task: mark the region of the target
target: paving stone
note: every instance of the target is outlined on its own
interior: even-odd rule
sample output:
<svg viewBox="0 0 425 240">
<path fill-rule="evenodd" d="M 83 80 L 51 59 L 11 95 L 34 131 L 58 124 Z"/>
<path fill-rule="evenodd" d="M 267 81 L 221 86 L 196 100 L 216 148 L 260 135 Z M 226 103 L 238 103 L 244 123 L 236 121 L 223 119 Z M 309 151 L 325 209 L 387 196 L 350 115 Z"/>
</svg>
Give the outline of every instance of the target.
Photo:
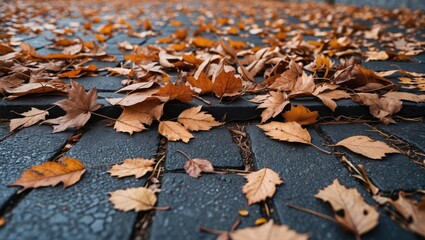
<svg viewBox="0 0 425 240">
<path fill-rule="evenodd" d="M 13 182 L 20 177 L 23 170 L 27 169 L 34 165 L 49 161 L 61 149 L 73 132 L 69 131 L 53 134 L 51 126 L 32 126 L 34 127 L 25 128 L 1 142 L 0 143 L 0 157 L 2 165 L 0 169 L 0 205 L 2 205 L 19 189 L 7 187 L 7 185 Z"/>
<path fill-rule="evenodd" d="M 400 69 L 411 72 L 417 72 L 421 73 L 425 72 L 425 65 L 420 63 L 412 62 L 406 62 L 386 61 L 371 61 L 369 62 L 363 62 L 362 65 L 366 67 L 375 71 L 379 71 L 396 70 Z"/>
<path fill-rule="evenodd" d="M 159 140 L 157 131 L 153 130 L 128 136 L 128 134 L 116 133 L 112 128 L 101 125 L 97 125 L 90 128 L 79 141 L 66 155 L 78 159 L 85 164 L 87 171 L 80 182 L 64 190 L 60 187 L 36 189 L 23 199 L 12 212 L 12 217 L 8 220 L 8 224 L 0 232 L 0 239 L 50 239 L 93 239 L 97 238 L 108 239 L 129 239 L 132 233 L 132 227 L 135 222 L 137 214 L 135 212 L 123 213 L 114 209 L 112 204 L 108 200 L 108 193 L 115 190 L 144 185 L 146 179 L 136 179 L 132 177 L 121 179 L 114 178 L 107 173 L 111 166 L 104 166 L 109 163 L 117 163 L 127 158 L 134 158 L 139 157 L 152 158 L 156 151 Z M 19 228 L 24 231 L 15 231 Z"/>
<path fill-rule="evenodd" d="M 348 239 L 353 237 L 349 234 L 343 231 L 341 227 L 333 223 L 316 216 L 287 207 L 286 204 L 292 204 L 324 213 L 328 215 L 332 215 L 332 210 L 327 204 L 314 197 L 317 192 L 332 183 L 337 178 L 339 182 L 349 188 L 355 188 L 359 191 L 369 204 L 375 205 L 364 189 L 351 177 L 349 172 L 345 168 L 334 156 L 328 155 L 310 146 L 298 143 L 280 142 L 269 138 L 256 126 L 251 126 L 247 128 L 250 139 L 255 163 L 258 169 L 266 167 L 270 168 L 277 172 L 283 179 L 285 183 L 279 187 L 273 198 L 273 202 L 280 222 L 289 226 L 299 232 L 307 233 L 311 234 L 310 239 Z M 381 224 L 373 231 L 365 235 L 361 239 L 415 239 L 414 235 L 404 230 L 400 227 L 381 211 L 381 216 L 379 220 Z M 309 128 L 313 143 L 329 151 L 329 149 L 321 146 L 324 140 L 314 129 Z"/>
<path fill-rule="evenodd" d="M 242 168 L 244 166 L 238 146 L 233 141 L 230 133 L 226 126 L 212 129 L 211 131 L 203 131 L 192 133 L 196 137 L 188 143 L 178 142 L 168 142 L 167 151 L 166 170 L 179 170 L 183 169 L 187 158 L 176 150 L 180 150 L 186 153 L 190 158 L 201 158 L 210 160 L 214 167 L 229 168 Z"/>
<path fill-rule="evenodd" d="M 9 126 L 6 124 L 0 124 L 0 138 L 1 138 L 7 135 L 8 133 L 9 135 Z"/>
<path fill-rule="evenodd" d="M 73 80 L 83 85 L 86 90 L 96 87 L 99 93 L 101 91 L 113 92 L 123 87 L 121 83 L 122 80 L 127 79 L 123 76 L 118 76 L 98 75 L 100 76 L 86 77 L 81 77 Z"/>
<path fill-rule="evenodd" d="M 127 41 L 132 44 L 136 45 L 140 45 L 144 43 L 145 41 L 149 39 L 150 38 L 140 38 L 128 36 L 128 34 L 126 33 L 120 33 L 107 40 L 107 44 L 117 44 L 122 42 Z"/>
<path fill-rule="evenodd" d="M 54 34 L 49 31 L 44 31 L 36 36 L 36 37 L 28 39 L 24 42 L 26 42 L 36 49 L 38 49 L 51 44 L 53 43 L 49 40 L 47 39 L 52 39 L 56 37 L 56 34 Z"/>
<path fill-rule="evenodd" d="M 350 161 L 352 161 L 354 165 L 363 164 L 369 176 L 377 186 L 379 188 L 384 191 L 407 190 L 425 189 L 425 172 L 414 163 L 413 160 L 402 154 L 389 154 L 382 160 L 372 160 L 341 147 L 341 150 L 346 153 Z M 386 142 L 378 133 L 372 133 L 370 128 L 365 125 L 359 124 L 352 124 L 348 125 L 344 124 L 339 125 L 321 125 L 321 129 L 330 139 L 333 145 L 334 144 L 346 138 L 357 135 L 364 135 L 376 140 Z M 398 131 L 394 129 L 393 131 Z"/>
<path fill-rule="evenodd" d="M 400 122 L 396 124 L 383 125 L 381 124 L 376 127 L 381 129 L 392 135 L 396 136 L 400 138 L 424 152 L 425 152 L 425 124 L 422 120 L 422 122 Z"/>
<path fill-rule="evenodd" d="M 163 240 L 174 239 L 196 240 L 201 239 L 216 239 L 217 235 L 203 233 L 198 230 L 199 226 L 203 226 L 215 229 L 229 231 L 232 225 L 237 219 L 241 219 L 241 228 L 254 226 L 254 222 L 257 218 L 261 217 L 259 205 L 248 206 L 246 198 L 242 194 L 241 188 L 245 183 L 244 177 L 234 174 L 228 174 L 224 175 L 216 174 L 206 174 L 197 179 L 192 178 L 185 174 L 175 173 L 166 173 L 162 181 L 162 190 L 158 198 L 158 202 L 157 206 L 171 206 L 171 210 L 167 211 L 156 211 L 153 221 L 150 239 L 154 240 L 159 239 Z M 248 217 L 242 217 L 238 215 L 238 211 L 242 209 L 247 209 L 250 213 Z"/>
</svg>

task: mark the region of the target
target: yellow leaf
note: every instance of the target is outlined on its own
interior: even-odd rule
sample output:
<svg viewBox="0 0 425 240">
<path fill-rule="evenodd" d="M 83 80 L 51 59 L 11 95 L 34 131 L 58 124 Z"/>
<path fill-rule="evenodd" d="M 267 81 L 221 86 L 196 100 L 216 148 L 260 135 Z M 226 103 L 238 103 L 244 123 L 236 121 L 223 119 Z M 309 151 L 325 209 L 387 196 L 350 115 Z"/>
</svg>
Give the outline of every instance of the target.
<svg viewBox="0 0 425 240">
<path fill-rule="evenodd" d="M 33 166 L 29 169 L 25 170 L 20 178 L 8 186 L 21 186 L 25 189 L 30 188 L 34 188 L 46 186 L 55 186 L 61 182 L 63 183 L 65 188 L 74 184 L 79 181 L 81 177 L 86 170 L 83 164 L 79 160 L 72 158 L 67 157 L 63 157 L 59 162 L 48 162 L 38 165 Z"/>
<path fill-rule="evenodd" d="M 253 172 L 245 176 L 247 183 L 243 186 L 242 190 L 248 200 L 248 204 L 250 205 L 258 202 L 263 201 L 268 197 L 272 197 L 276 190 L 276 185 L 282 184 L 283 182 L 278 174 L 272 170 L 268 168 L 264 168 L 258 171 Z"/>
<path fill-rule="evenodd" d="M 307 125 L 316 123 L 319 116 L 318 112 L 316 111 L 311 112 L 309 109 L 301 105 L 295 106 L 297 107 L 291 106 L 291 110 L 284 113 L 283 112 L 283 116 L 286 122 L 296 122 L 300 124 L 301 125 Z"/>
<path fill-rule="evenodd" d="M 265 134 L 277 140 L 284 141 L 293 142 L 297 142 L 307 144 L 311 144 L 311 137 L 308 131 L 302 128 L 300 124 L 295 122 L 287 122 L 283 123 L 279 122 L 269 122 L 271 123 L 260 125 L 256 125 L 260 128 L 265 131 Z"/>
<path fill-rule="evenodd" d="M 116 176 L 120 178 L 123 177 L 134 175 L 136 177 L 134 178 L 139 178 L 145 175 L 148 171 L 153 171 L 153 167 L 151 167 L 155 164 L 155 160 L 149 160 L 142 158 L 135 158 L 133 159 L 127 159 L 121 164 L 117 164 L 113 165 L 111 169 L 108 171 L 111 175 L 112 176 Z"/>
<path fill-rule="evenodd" d="M 374 159 L 381 159 L 388 153 L 400 153 L 397 149 L 392 148 L 383 142 L 372 139 L 366 136 L 353 136 L 340 141 L 335 145 L 339 146 L 343 146 L 349 149 L 354 152 L 362 155 L 369 158 Z"/>
<path fill-rule="evenodd" d="M 161 121 L 159 124 L 158 129 L 159 133 L 164 136 L 170 141 L 176 141 L 181 140 L 186 143 L 189 142 L 190 139 L 194 137 L 186 128 L 179 123 L 178 122 L 168 121 Z"/>
<path fill-rule="evenodd" d="M 185 128 L 191 131 L 208 130 L 209 130 L 213 127 L 220 126 L 221 124 L 220 122 L 216 121 L 212 115 L 204 112 L 200 112 L 202 106 L 196 106 L 198 107 L 193 107 L 185 110 L 178 116 L 177 121 L 181 123 L 185 126 Z"/>
<path fill-rule="evenodd" d="M 127 211 L 134 210 L 137 212 L 141 211 L 145 211 L 153 209 L 157 200 L 154 192 L 150 189 L 142 187 L 137 188 L 129 188 L 125 190 L 118 190 L 109 193 L 110 197 L 109 199 L 113 204 L 116 209 L 123 211 Z"/>
</svg>

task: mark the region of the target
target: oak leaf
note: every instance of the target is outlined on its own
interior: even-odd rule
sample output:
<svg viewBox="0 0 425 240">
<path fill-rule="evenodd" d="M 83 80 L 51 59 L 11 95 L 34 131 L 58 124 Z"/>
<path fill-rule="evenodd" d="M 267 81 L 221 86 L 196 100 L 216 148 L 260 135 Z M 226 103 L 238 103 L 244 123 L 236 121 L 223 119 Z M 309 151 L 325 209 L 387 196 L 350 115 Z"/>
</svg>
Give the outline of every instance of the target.
<svg viewBox="0 0 425 240">
<path fill-rule="evenodd" d="M 284 141 L 293 142 L 297 142 L 307 144 L 311 144 L 311 137 L 309 133 L 306 129 L 302 128 L 300 124 L 296 122 L 271 122 L 266 124 L 260 125 L 256 125 L 260 128 L 265 132 L 265 134 L 277 140 Z"/>
<path fill-rule="evenodd" d="M 288 97 L 285 92 L 280 92 L 270 91 L 269 93 L 270 95 L 257 107 L 260 108 L 265 108 L 262 113 L 261 115 L 262 119 L 262 123 L 273 117 L 275 117 L 281 113 L 287 104 L 289 104 Z"/>
<path fill-rule="evenodd" d="M 388 153 L 400 153 L 397 149 L 392 148 L 383 142 L 372 139 L 366 136 L 353 136 L 340 141 L 335 145 L 339 146 L 343 146 L 349 149 L 354 152 L 362 155 L 369 158 L 374 159 L 381 159 Z"/>
<path fill-rule="evenodd" d="M 172 83 L 168 83 L 166 86 L 162 87 L 156 92 L 155 96 L 167 97 L 168 101 L 173 100 L 178 100 L 184 103 L 186 103 L 192 100 L 195 93 L 190 87 L 185 85 L 181 86 L 176 85 Z"/>
<path fill-rule="evenodd" d="M 153 167 L 151 167 L 155 164 L 155 160 L 149 160 L 142 158 L 134 158 L 132 159 L 127 159 L 121 164 L 116 164 L 112 166 L 112 168 L 108 171 L 111 175 L 112 176 L 116 176 L 120 178 L 123 177 L 135 175 L 135 178 L 139 178 L 145 175 L 148 171 L 153 171 Z"/>
<path fill-rule="evenodd" d="M 59 162 L 48 162 L 41 164 L 33 166 L 29 169 L 25 170 L 20 178 L 8 186 L 21 186 L 25 189 L 30 188 L 35 188 L 47 186 L 55 186 L 61 182 L 62 182 L 65 188 L 74 184 L 79 181 L 81 177 L 86 170 L 83 164 L 79 160 L 72 158 L 66 157 L 62 157 Z"/>
<path fill-rule="evenodd" d="M 91 89 L 89 92 L 85 92 L 84 87 L 80 84 L 76 82 L 71 80 L 71 84 L 72 88 L 68 91 L 68 99 L 60 100 L 54 104 L 59 106 L 66 111 L 66 115 L 57 118 L 44 121 L 43 123 L 51 124 L 55 125 L 53 132 L 59 132 L 64 131 L 69 128 L 74 127 L 78 129 L 85 125 L 91 116 L 91 112 L 98 110 L 103 104 L 96 104 L 97 98 L 97 92 L 96 88 Z"/>
<path fill-rule="evenodd" d="M 355 188 L 351 189 L 348 189 L 339 183 L 338 179 L 335 179 L 332 184 L 321 190 L 314 196 L 326 202 L 329 202 L 335 214 L 335 217 L 338 223 L 345 229 L 355 234 L 357 239 L 363 234 L 371 230 L 378 224 L 379 214 L 376 209 L 367 204 L 359 193 Z M 343 214 L 338 214 L 343 210 Z"/>
<path fill-rule="evenodd" d="M 212 82 L 208 76 L 203 72 L 202 71 L 197 79 L 196 79 L 192 76 L 188 76 L 187 79 L 188 81 L 193 87 L 201 89 L 200 90 L 200 94 L 204 94 L 209 93 L 212 91 Z"/>
<path fill-rule="evenodd" d="M 33 125 L 40 121 L 45 120 L 46 116 L 49 114 L 48 111 L 35 108 L 31 108 L 31 110 L 25 112 L 19 115 L 25 116 L 23 118 L 19 118 L 11 119 L 9 127 L 10 127 L 10 132 L 11 132 L 18 128 L 23 127 L 28 127 Z"/>
<path fill-rule="evenodd" d="M 230 237 L 234 240 L 259 240 L 257 239 L 265 240 L 277 240 L 275 239 L 284 240 L 307 240 L 310 236 L 307 234 L 300 234 L 295 231 L 290 229 L 287 225 L 277 225 L 273 223 L 273 220 L 270 221 L 260 226 L 246 228 L 234 231 L 230 233 Z"/>
<path fill-rule="evenodd" d="M 123 211 L 128 211 L 133 210 L 137 212 L 141 211 L 145 211 L 153 209 L 156 203 L 157 199 L 154 192 L 150 189 L 142 187 L 137 188 L 129 188 L 125 190 L 118 190 L 109 193 L 110 195 L 109 199 L 112 203 L 116 209 Z"/>
<path fill-rule="evenodd" d="M 220 98 L 228 96 L 235 96 L 239 94 L 239 92 L 242 88 L 242 82 L 240 78 L 235 77 L 234 72 L 234 71 L 225 72 L 224 70 L 218 74 L 213 83 L 212 90 L 217 97 Z"/>
<path fill-rule="evenodd" d="M 242 190 L 248 200 L 248 204 L 250 205 L 258 202 L 263 201 L 268 197 L 272 197 L 276 190 L 276 185 L 282 184 L 283 182 L 278 174 L 271 169 L 267 168 L 264 168 L 258 171 L 253 172 L 245 176 L 247 183 L 243 186 Z"/>
<path fill-rule="evenodd" d="M 200 112 L 202 107 L 203 106 L 196 106 L 198 107 L 193 107 L 185 110 L 178 116 L 177 121 L 181 123 L 185 126 L 185 128 L 191 131 L 209 130 L 213 127 L 220 126 L 221 124 L 220 122 L 216 121 L 212 115 L 204 112 Z"/>
<path fill-rule="evenodd" d="M 176 141 L 181 140 L 186 143 L 189 142 L 190 139 L 194 137 L 186 128 L 179 123 L 178 122 L 168 121 L 161 121 L 159 124 L 158 129 L 159 133 L 164 136 L 170 141 Z"/>
<path fill-rule="evenodd" d="M 206 159 L 196 158 L 194 159 L 189 159 L 185 164 L 184 168 L 187 174 L 192 177 L 194 178 L 198 178 L 201 176 L 201 172 L 214 172 L 214 170 L 213 166 L 210 161 Z"/>
<path fill-rule="evenodd" d="M 318 112 L 316 111 L 311 111 L 307 108 L 301 105 L 295 106 L 297 107 L 291 106 L 290 110 L 282 114 L 286 122 L 296 122 L 300 124 L 301 125 L 307 125 L 316 123 L 319 116 Z"/>
</svg>

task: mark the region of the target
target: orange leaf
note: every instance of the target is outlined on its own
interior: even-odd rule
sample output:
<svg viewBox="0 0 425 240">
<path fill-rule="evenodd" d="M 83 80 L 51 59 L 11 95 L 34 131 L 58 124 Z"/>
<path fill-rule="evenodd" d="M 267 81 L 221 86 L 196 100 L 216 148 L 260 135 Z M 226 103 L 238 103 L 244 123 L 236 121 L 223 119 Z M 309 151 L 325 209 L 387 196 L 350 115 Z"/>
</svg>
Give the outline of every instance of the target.
<svg viewBox="0 0 425 240">
<path fill-rule="evenodd" d="M 253 172 L 245 176 L 247 183 L 243 186 L 242 191 L 246 196 L 248 200 L 248 204 L 250 205 L 258 202 L 263 201 L 268 197 L 272 197 L 276 190 L 276 185 L 282 184 L 283 182 L 278 174 L 271 169 L 267 168 L 264 168 L 258 171 Z"/>
<path fill-rule="evenodd" d="M 197 37 L 192 40 L 192 45 L 193 43 L 196 47 L 205 48 L 210 48 L 214 46 L 215 44 L 215 42 L 210 40 L 210 39 L 203 37 Z"/>
<path fill-rule="evenodd" d="M 165 87 L 161 87 L 157 93 L 155 94 L 156 96 L 167 97 L 168 101 L 173 100 L 178 100 L 182 102 L 186 103 L 192 100 L 195 93 L 189 86 L 185 86 L 185 85 L 181 86 L 175 85 L 172 83 L 168 83 Z"/>
<path fill-rule="evenodd" d="M 301 105 L 295 106 L 297 107 L 291 106 L 291 110 L 284 113 L 283 112 L 283 116 L 286 122 L 297 122 L 301 125 L 307 125 L 316 123 L 319 116 L 318 112 L 316 111 L 311 111 L 307 108 Z"/>
<path fill-rule="evenodd" d="M 84 166 L 81 162 L 74 158 L 64 157 L 58 162 L 51 162 L 51 161 L 38 165 L 36 165 L 24 171 L 21 177 L 15 182 L 8 186 L 21 186 L 25 189 L 30 188 L 34 188 L 46 186 L 55 186 L 61 182 L 63 183 L 65 188 L 74 184 L 79 181 L 81 177 L 86 170 Z"/>
<path fill-rule="evenodd" d="M 239 92 L 242 88 L 242 82 L 240 78 L 236 78 L 234 74 L 234 71 L 226 72 L 223 70 L 216 78 L 213 83 L 212 90 L 218 98 L 221 98 L 227 96 L 235 96 L 239 94 Z"/>
<path fill-rule="evenodd" d="M 192 76 L 188 76 L 187 79 L 190 84 L 194 87 L 198 88 L 201 90 L 200 94 L 204 94 L 208 93 L 212 91 L 212 85 L 213 85 L 209 77 L 203 72 L 202 71 L 200 75 L 199 75 L 198 79 L 196 79 Z"/>
<path fill-rule="evenodd" d="M 168 121 L 161 121 L 158 127 L 158 130 L 160 134 L 164 136 L 170 141 L 176 141 L 181 140 L 186 143 L 189 142 L 190 139 L 194 137 L 186 128 L 179 123 L 178 122 Z"/>
</svg>

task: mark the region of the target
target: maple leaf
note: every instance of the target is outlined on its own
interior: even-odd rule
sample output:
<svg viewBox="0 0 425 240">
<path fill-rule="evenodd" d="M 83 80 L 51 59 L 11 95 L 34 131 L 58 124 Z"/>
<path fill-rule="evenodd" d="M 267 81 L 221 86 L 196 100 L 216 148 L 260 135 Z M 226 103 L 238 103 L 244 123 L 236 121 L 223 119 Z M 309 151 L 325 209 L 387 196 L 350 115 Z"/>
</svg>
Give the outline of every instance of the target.
<svg viewBox="0 0 425 240">
<path fill-rule="evenodd" d="M 185 85 L 181 86 L 175 85 L 172 83 L 168 83 L 165 87 L 161 87 L 158 92 L 155 93 L 155 96 L 167 97 L 168 101 L 173 100 L 178 100 L 184 103 L 186 103 L 192 100 L 195 93 L 190 87 Z"/>
<path fill-rule="evenodd" d="M 146 129 L 144 124 L 148 125 L 152 124 L 153 119 L 159 120 L 162 115 L 164 105 L 159 99 L 153 98 L 154 99 L 149 99 L 141 103 L 136 104 L 131 106 L 124 106 L 123 111 L 117 120 L 114 125 L 114 129 L 119 132 L 126 132 L 130 134 L 130 136 L 134 132 L 138 132 L 142 131 Z"/>
<path fill-rule="evenodd" d="M 111 175 L 112 176 L 116 176 L 120 178 L 123 177 L 135 175 L 135 178 L 139 178 L 145 175 L 148 171 L 153 171 L 153 167 L 151 167 L 155 164 L 155 160 L 149 160 L 142 158 L 134 158 L 132 159 L 125 159 L 123 163 L 121 164 L 117 164 L 113 165 L 111 169 L 108 171 Z"/>
<path fill-rule="evenodd" d="M 12 75 L 5 76 L 0 78 L 0 93 L 4 91 L 7 91 L 14 88 L 20 86 L 23 82 L 24 84 L 24 80 L 21 79 L 16 76 L 16 74 L 12 74 Z"/>
<path fill-rule="evenodd" d="M 369 158 L 374 159 L 381 159 L 388 153 L 400 153 L 397 149 L 392 148 L 383 142 L 372 139 L 366 136 L 353 136 L 340 141 L 335 145 L 339 146 L 343 146 L 349 149 L 354 152 L 362 155 Z"/>
<path fill-rule="evenodd" d="M 204 94 L 209 93 L 212 91 L 212 83 L 208 76 L 203 72 L 202 71 L 197 79 L 196 79 L 192 76 L 188 76 L 187 79 L 188 81 L 193 87 L 201 89 L 200 90 L 200 94 Z"/>
<path fill-rule="evenodd" d="M 314 95 L 320 99 L 324 105 L 331 109 L 334 112 L 337 106 L 337 104 L 333 100 L 337 99 L 350 98 L 350 95 L 346 92 L 342 90 L 333 90 L 331 91 L 318 93 L 318 94 L 313 93 L 313 95 Z"/>
<path fill-rule="evenodd" d="M 279 91 L 291 91 L 294 87 L 297 80 L 303 73 L 301 66 L 298 65 L 295 61 L 291 60 L 289 64 L 289 69 L 282 73 L 281 76 L 276 79 L 270 86 L 271 89 Z"/>
<path fill-rule="evenodd" d="M 67 157 L 62 157 L 59 162 L 48 162 L 41 164 L 33 166 L 29 169 L 25 170 L 20 178 L 13 183 L 8 186 L 21 186 L 25 189 L 30 188 L 35 188 L 47 186 L 55 186 L 61 182 L 62 182 L 65 188 L 74 184 L 79 181 L 81 177 L 86 170 L 84 166 L 81 162 L 76 159 Z"/>
<path fill-rule="evenodd" d="M 234 72 L 235 71 L 225 72 L 223 69 L 217 76 L 214 81 L 212 88 L 212 90 L 217 97 L 220 98 L 227 96 L 235 96 L 239 94 L 239 92 L 242 88 L 242 82 L 240 78 L 235 77 Z"/>
<path fill-rule="evenodd" d="M 264 168 L 258 171 L 253 172 L 245 176 L 247 183 L 243 186 L 242 190 L 248 200 L 248 204 L 250 205 L 258 202 L 263 201 L 268 197 L 272 197 L 276 190 L 276 185 L 282 184 L 283 182 L 278 174 L 271 169 L 267 168 Z"/>
<path fill-rule="evenodd" d="M 425 95 L 418 95 L 413 93 L 403 92 L 389 92 L 387 93 L 382 96 L 389 98 L 394 98 L 400 100 L 405 100 L 415 102 L 417 103 L 421 102 L 425 102 Z"/>
<path fill-rule="evenodd" d="M 283 116 L 286 122 L 296 122 L 300 124 L 301 125 L 307 125 L 316 123 L 319 116 L 318 112 L 316 111 L 311 111 L 307 108 L 301 105 L 295 106 L 297 107 L 291 106 L 291 110 L 284 113 L 283 112 Z"/>
<path fill-rule="evenodd" d="M 214 170 L 213 166 L 210 161 L 206 159 L 196 158 L 194 159 L 190 159 L 185 163 L 184 168 L 187 174 L 192 177 L 194 178 L 198 178 L 201 176 L 201 172 L 214 172 Z"/>
<path fill-rule="evenodd" d="M 314 79 L 312 75 L 307 75 L 304 71 L 301 76 L 297 78 L 297 80 L 294 85 L 289 94 L 288 94 L 290 98 L 292 98 L 298 96 L 309 95 L 313 93 L 315 89 L 315 86 Z"/>
<path fill-rule="evenodd" d="M 267 121 L 268 120 L 273 117 L 275 117 L 282 112 L 286 105 L 290 103 L 287 96 L 285 92 L 280 92 L 270 91 L 269 93 L 270 95 L 257 107 L 260 108 L 266 108 L 262 113 L 261 115 L 262 119 L 262 123 Z"/>
<path fill-rule="evenodd" d="M 321 190 L 314 196 L 326 202 L 329 202 L 335 214 L 335 217 L 339 224 L 345 229 L 355 234 L 357 239 L 360 239 L 359 236 L 373 229 L 378 223 L 379 214 L 376 209 L 368 205 L 364 200 L 360 194 L 355 188 L 349 190 L 339 183 L 338 179 L 335 179 L 332 184 Z M 343 210 L 343 215 L 338 213 Z"/>
<path fill-rule="evenodd" d="M 284 240 L 306 240 L 309 238 L 309 234 L 300 234 L 295 231 L 290 229 L 287 225 L 277 225 L 273 223 L 273 220 L 270 221 L 260 226 L 246 228 L 234 231 L 230 233 L 230 237 L 234 240 L 277 240 L 275 239 Z"/>
<path fill-rule="evenodd" d="M 150 189 L 142 187 L 137 188 L 128 188 L 125 190 L 118 190 L 109 193 L 110 195 L 109 199 L 113 204 L 116 209 L 123 211 L 127 211 L 134 210 L 137 212 L 141 211 L 145 211 L 153 209 L 156 203 L 157 199 L 154 192 Z"/>
<path fill-rule="evenodd" d="M 393 98 L 389 96 L 380 98 L 378 94 L 364 93 L 359 93 L 352 96 L 352 100 L 359 102 L 364 105 L 369 106 L 370 113 L 375 117 L 379 119 L 385 124 L 392 123 L 396 123 L 391 117 L 392 114 L 397 112 L 401 110 L 402 106 L 402 102 L 397 98 Z"/>
<path fill-rule="evenodd" d="M 44 121 L 43 123 L 51 124 L 55 125 L 53 132 L 59 132 L 64 131 L 69 128 L 74 127 L 78 129 L 85 125 L 91 116 L 91 112 L 98 110 L 103 104 L 96 104 L 97 96 L 97 92 L 96 88 L 91 89 L 90 91 L 86 93 L 83 86 L 76 82 L 71 80 L 71 84 L 72 88 L 69 90 L 68 95 L 69 99 L 60 100 L 54 104 L 59 106 L 66 111 L 66 115 L 57 118 Z"/>
<path fill-rule="evenodd" d="M 190 139 L 194 137 L 186 128 L 179 123 L 178 122 L 168 121 L 161 121 L 159 124 L 158 128 L 158 132 L 162 135 L 166 137 L 169 141 L 176 141 L 181 140 L 186 143 L 189 142 Z"/>
<path fill-rule="evenodd" d="M 220 122 L 216 121 L 212 115 L 204 112 L 200 112 L 202 106 L 197 106 L 185 110 L 178 116 L 177 121 L 181 123 L 185 126 L 185 128 L 191 131 L 208 130 L 209 130 L 213 127 L 219 126 L 222 125 Z"/>
<path fill-rule="evenodd" d="M 28 127 L 33 125 L 40 121 L 45 120 L 46 116 L 49 114 L 48 111 L 35 108 L 30 108 L 32 109 L 28 111 L 21 114 L 19 114 L 25 117 L 21 118 L 11 119 L 9 127 L 10 127 L 10 132 L 11 132 L 18 128 L 23 127 Z"/>
<path fill-rule="evenodd" d="M 284 141 L 293 142 L 297 142 L 307 144 L 311 144 L 311 137 L 309 133 L 306 129 L 302 128 L 300 124 L 296 122 L 286 122 L 284 123 L 276 121 L 261 125 L 256 125 L 260 128 L 265 132 L 265 134 L 277 140 Z"/>
</svg>

